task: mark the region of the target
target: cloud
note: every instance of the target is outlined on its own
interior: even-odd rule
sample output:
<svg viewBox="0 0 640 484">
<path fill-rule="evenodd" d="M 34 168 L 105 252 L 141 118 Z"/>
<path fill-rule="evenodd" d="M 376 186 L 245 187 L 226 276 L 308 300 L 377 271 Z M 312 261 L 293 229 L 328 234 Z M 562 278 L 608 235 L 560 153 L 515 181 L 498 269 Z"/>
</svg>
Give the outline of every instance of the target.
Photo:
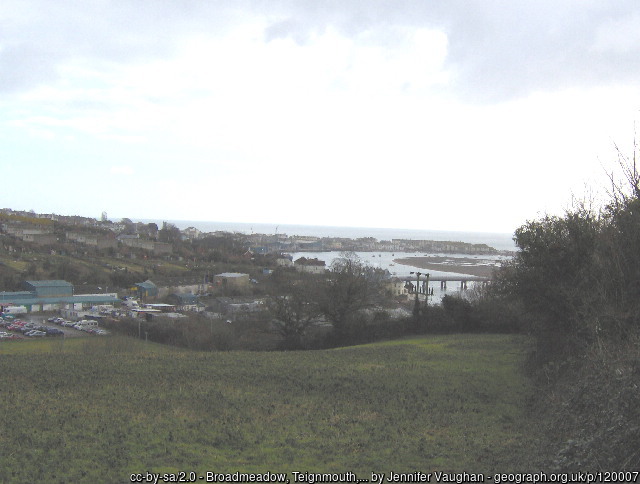
<svg viewBox="0 0 640 484">
<path fill-rule="evenodd" d="M 640 41 L 640 4 L 633 0 L 625 0 L 612 4 L 595 1 L 543 0 L 534 2 L 485 0 L 479 1 L 416 2 L 412 1 L 358 3 L 354 2 L 331 3 L 325 12 L 319 12 L 306 1 L 291 7 L 291 17 L 274 21 L 266 31 L 267 40 L 288 37 L 305 44 L 311 36 L 332 27 L 350 39 L 365 35 L 383 40 L 386 45 L 393 45 L 393 38 L 379 33 L 391 31 L 390 26 L 396 28 L 440 30 L 448 37 L 448 48 L 445 70 L 451 73 L 451 90 L 463 101 L 478 103 L 502 102 L 546 90 L 560 90 L 577 84 L 586 87 L 636 81 L 640 75 L 640 63 L 633 61 L 640 57 Z"/>
<path fill-rule="evenodd" d="M 451 15 L 447 30 L 450 48 L 447 66 L 454 71 L 454 88 L 463 99 L 480 102 L 502 101 L 525 96 L 535 91 L 556 90 L 579 85 L 587 87 L 633 80 L 640 74 L 640 64 L 630 61 L 640 55 L 640 44 L 629 46 L 625 40 L 611 34 L 616 31 L 616 24 L 624 19 L 635 18 L 636 31 L 639 26 L 637 14 L 640 10 L 640 3 L 619 1 L 614 5 L 595 2 L 483 2 L 482 7 L 473 9 L 466 15 Z M 603 45 L 603 37 L 610 41 Z"/>
<path fill-rule="evenodd" d="M 113 175 L 134 175 L 135 173 L 134 169 L 130 166 L 119 165 L 115 165 L 110 167 L 110 173 Z"/>
<path fill-rule="evenodd" d="M 472 209 L 485 215 L 468 217 L 475 224 L 505 219 L 518 202 L 539 209 L 541 193 L 536 187 L 545 186 L 544 202 L 552 206 L 597 155 L 595 141 L 617 135 L 639 93 L 640 6 L 627 0 L 605 5 L 595 1 L 436 1 L 239 0 L 235 1 L 105 0 L 93 2 L 6 0 L 0 13 L 0 97 L 3 150 L 32 164 L 45 159 L 50 166 L 90 166 L 119 177 L 119 185 L 134 184 L 136 171 L 157 189 L 169 179 L 179 187 L 192 187 L 196 180 L 202 190 L 185 189 L 179 204 L 150 189 L 150 195 L 182 211 L 184 206 L 212 207 L 200 198 L 210 190 L 231 197 L 240 187 L 249 188 L 237 205 L 220 208 L 230 217 L 249 219 L 259 204 L 264 210 L 281 210 L 309 221 L 342 216 L 341 224 L 370 217 L 368 225 L 397 220 L 408 195 L 426 194 L 424 220 L 407 211 L 407 221 L 453 227 Z M 353 200 L 371 200 L 361 212 L 343 210 L 346 195 L 335 196 L 328 205 L 299 180 L 314 179 L 313 190 L 336 192 L 344 184 Z"/>
<path fill-rule="evenodd" d="M 200 35 L 220 39 L 240 25 L 257 20 L 264 22 L 262 38 L 265 42 L 290 39 L 300 46 L 307 46 L 331 30 L 362 45 L 403 47 L 406 33 L 414 30 L 441 31 L 449 41 L 445 69 L 450 72 L 453 91 L 466 101 L 483 102 L 503 101 L 538 91 L 560 89 L 576 83 L 586 86 L 634 80 L 640 76 L 640 63 L 634 61 L 640 56 L 640 4 L 634 0 L 622 0 L 612 4 L 595 1 L 504 1 L 489 0 L 478 2 L 459 1 L 437 2 L 407 1 L 390 2 L 284 1 L 263 2 L 247 0 L 238 2 L 162 1 L 52 2 L 41 0 L 9 0 L 0 19 L 0 62 L 3 72 L 0 89 L 7 93 L 61 80 L 60 66 L 81 59 L 119 64 L 172 58 L 184 37 Z"/>
</svg>

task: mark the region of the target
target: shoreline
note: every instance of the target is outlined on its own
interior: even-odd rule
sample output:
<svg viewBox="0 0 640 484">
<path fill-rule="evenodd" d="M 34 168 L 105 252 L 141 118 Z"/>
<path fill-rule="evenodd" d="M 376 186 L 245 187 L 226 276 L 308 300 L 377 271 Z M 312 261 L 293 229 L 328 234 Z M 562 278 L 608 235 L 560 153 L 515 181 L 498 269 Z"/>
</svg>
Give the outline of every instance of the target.
<svg viewBox="0 0 640 484">
<path fill-rule="evenodd" d="M 455 258 L 435 256 L 424 256 L 422 257 L 411 257 L 394 259 L 394 263 L 413 266 L 418 268 L 444 272 L 448 272 L 490 278 L 494 271 L 500 266 L 490 265 L 469 265 L 459 262 L 478 263 L 478 259 L 460 258 Z"/>
</svg>

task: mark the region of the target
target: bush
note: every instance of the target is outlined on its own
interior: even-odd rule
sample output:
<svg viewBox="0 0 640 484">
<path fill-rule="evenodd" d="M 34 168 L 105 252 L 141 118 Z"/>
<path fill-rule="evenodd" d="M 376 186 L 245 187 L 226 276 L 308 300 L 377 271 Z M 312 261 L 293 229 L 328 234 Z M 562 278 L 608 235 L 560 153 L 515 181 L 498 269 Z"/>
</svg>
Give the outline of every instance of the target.
<svg viewBox="0 0 640 484">
<path fill-rule="evenodd" d="M 540 398 L 536 404 L 543 424 L 556 441 L 555 467 L 561 471 L 637 470 L 640 465 L 640 411 L 637 403 L 640 397 L 640 251 L 640 174 L 636 171 L 635 157 L 633 163 L 622 166 L 631 190 L 624 190 L 614 182 L 609 204 L 599 210 L 593 210 L 583 203 L 565 213 L 563 217 L 551 216 L 528 222 L 516 231 L 515 240 L 520 250 L 509 264 L 496 274 L 493 294 L 496 301 L 507 301 L 509 307 L 515 310 L 518 324 L 537 338 L 537 348 L 530 360 L 530 367 L 538 379 Z M 454 305 L 453 312 L 462 310 Z"/>
</svg>

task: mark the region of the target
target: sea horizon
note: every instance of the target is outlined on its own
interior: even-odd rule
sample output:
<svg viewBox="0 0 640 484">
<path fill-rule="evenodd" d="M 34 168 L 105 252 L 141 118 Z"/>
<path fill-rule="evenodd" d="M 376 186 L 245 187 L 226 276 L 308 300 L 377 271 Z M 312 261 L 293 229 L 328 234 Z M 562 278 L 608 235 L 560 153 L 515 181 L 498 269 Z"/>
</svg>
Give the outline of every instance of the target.
<svg viewBox="0 0 640 484">
<path fill-rule="evenodd" d="M 517 250 L 513 238 L 513 234 L 505 233 L 440 230 L 363 227 L 333 226 L 294 224 L 231 222 L 180 220 L 137 219 L 136 221 L 148 223 L 156 223 L 160 228 L 163 222 L 170 223 L 183 230 L 191 226 L 205 233 L 220 231 L 236 233 L 273 235 L 277 233 L 292 236 L 307 236 L 345 238 L 354 239 L 366 237 L 373 237 L 379 240 L 406 239 L 413 240 L 429 240 L 463 242 L 475 244 L 486 244 L 498 250 Z"/>
</svg>

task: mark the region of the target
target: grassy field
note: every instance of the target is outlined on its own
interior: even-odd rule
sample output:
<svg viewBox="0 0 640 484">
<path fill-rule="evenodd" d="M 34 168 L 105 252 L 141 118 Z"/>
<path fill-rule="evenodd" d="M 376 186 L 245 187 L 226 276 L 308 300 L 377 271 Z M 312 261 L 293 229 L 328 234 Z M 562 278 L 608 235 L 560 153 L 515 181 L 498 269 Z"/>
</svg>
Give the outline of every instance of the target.
<svg viewBox="0 0 640 484">
<path fill-rule="evenodd" d="M 290 352 L 238 352 L 194 353 L 118 337 L 50 341 L 0 342 L 0 482 L 127 482 L 133 472 L 206 471 L 354 472 L 361 478 L 371 478 L 371 472 L 460 471 L 489 473 L 536 469 L 536 425 L 525 414 L 526 401 L 533 390 L 520 369 L 528 346 L 524 337 L 501 335 L 442 335 L 322 351 Z"/>
</svg>

